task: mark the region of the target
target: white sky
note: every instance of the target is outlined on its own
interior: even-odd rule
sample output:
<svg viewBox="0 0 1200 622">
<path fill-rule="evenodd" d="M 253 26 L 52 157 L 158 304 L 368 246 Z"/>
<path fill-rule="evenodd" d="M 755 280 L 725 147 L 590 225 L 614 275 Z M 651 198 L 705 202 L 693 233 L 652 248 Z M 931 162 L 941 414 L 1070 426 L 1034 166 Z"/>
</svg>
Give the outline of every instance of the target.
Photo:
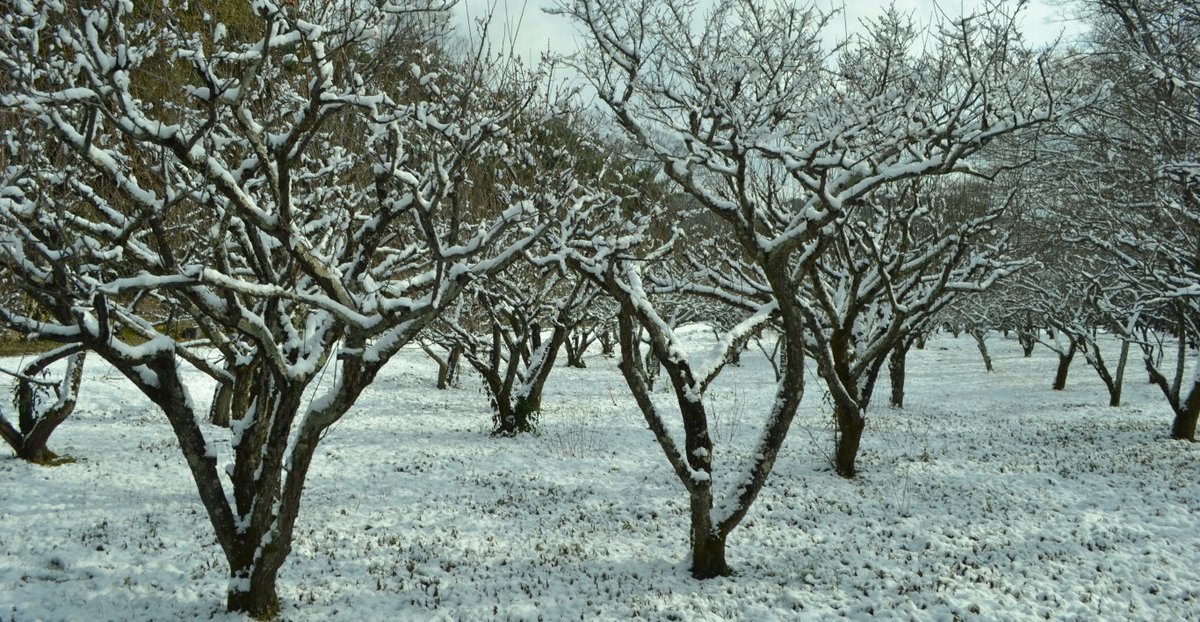
<svg viewBox="0 0 1200 622">
<path fill-rule="evenodd" d="M 457 19 L 464 24 L 470 19 L 482 17 L 494 6 L 496 15 L 491 26 L 492 37 L 501 36 L 506 43 L 510 39 L 509 34 L 515 33 L 516 51 L 527 59 L 532 59 L 548 49 L 557 52 L 570 52 L 577 46 L 575 28 L 567 19 L 545 13 L 541 7 L 552 5 L 550 0 L 460 0 Z M 1068 38 L 1081 30 L 1083 26 L 1069 18 L 1069 7 L 1062 6 L 1065 0 L 1031 0 L 1024 12 L 1023 21 L 1026 37 L 1031 44 L 1040 45 L 1050 42 L 1064 32 Z M 844 13 L 834 19 L 828 30 L 830 43 L 840 38 L 847 32 L 854 32 L 862 18 L 878 15 L 888 4 L 883 0 L 819 0 L 821 6 L 845 6 Z M 984 4 L 983 0 L 894 0 L 896 5 L 903 10 L 910 11 L 918 23 L 928 23 L 939 10 L 951 15 L 959 15 Z M 701 4 L 711 4 L 711 0 L 700 0 Z"/>
</svg>

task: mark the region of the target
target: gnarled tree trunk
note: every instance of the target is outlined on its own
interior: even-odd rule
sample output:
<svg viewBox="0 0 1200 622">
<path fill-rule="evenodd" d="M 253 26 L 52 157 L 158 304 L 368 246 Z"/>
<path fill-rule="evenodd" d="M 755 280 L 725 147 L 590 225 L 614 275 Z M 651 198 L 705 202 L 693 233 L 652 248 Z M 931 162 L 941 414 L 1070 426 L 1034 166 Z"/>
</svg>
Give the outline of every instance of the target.
<svg viewBox="0 0 1200 622">
<path fill-rule="evenodd" d="M 16 389 L 17 427 L 0 414 L 0 436 L 13 448 L 18 458 L 38 465 L 57 465 L 71 460 L 60 456 L 48 449 L 48 441 L 52 434 L 73 412 L 77 402 L 86 353 L 72 348 L 67 348 L 50 353 L 26 366 L 23 370 Z M 67 367 L 61 381 L 40 386 L 35 377 L 63 356 L 67 356 Z M 48 395 L 51 389 L 55 395 Z"/>
</svg>

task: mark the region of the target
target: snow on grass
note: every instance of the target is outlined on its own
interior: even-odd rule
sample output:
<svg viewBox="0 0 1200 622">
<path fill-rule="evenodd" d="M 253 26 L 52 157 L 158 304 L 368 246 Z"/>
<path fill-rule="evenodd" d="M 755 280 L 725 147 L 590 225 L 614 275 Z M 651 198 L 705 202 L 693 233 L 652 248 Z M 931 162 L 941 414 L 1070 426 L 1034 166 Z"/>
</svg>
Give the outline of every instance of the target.
<svg viewBox="0 0 1200 622">
<path fill-rule="evenodd" d="M 910 354 L 907 409 L 888 409 L 886 378 L 881 379 L 860 455 L 861 478 L 841 481 L 827 467 L 833 428 L 815 376 L 771 480 L 745 521 L 730 537 L 729 561 L 738 575 L 700 583 L 688 575 L 686 499 L 610 359 L 590 357 L 587 369 L 558 368 L 549 378 L 540 435 L 492 439 L 486 399 L 467 376 L 462 390 L 436 391 L 434 367 L 419 350 L 405 349 L 317 450 L 291 557 L 279 577 L 284 619 L 591 620 L 595 619 L 766 620 L 831 618 L 1200 620 L 1197 447 L 1166 440 L 1171 416 L 1161 396 L 1131 364 L 1124 408 L 1107 408 L 1104 387 L 1079 360 L 1063 393 L 1049 390 L 1055 360 L 1043 347 L 1024 360 L 1015 342 L 991 339 L 997 372 L 985 375 L 972 341 L 943 337 Z M 79 461 L 57 468 L 33 467 L 8 456 L 0 460 L 0 620 L 93 620 L 241 619 L 222 611 L 228 572 L 164 417 L 99 360 L 90 362 L 77 414 L 60 429 L 51 447 Z M 751 350 L 710 389 L 715 443 L 715 484 L 724 484 L 732 461 L 746 458 L 773 397 L 774 381 L 768 364 Z M 227 430 L 206 429 L 223 460 L 230 460 Z M 196 373 L 191 393 L 207 401 L 212 386 Z M 683 331 L 698 349 L 711 336 Z"/>
</svg>

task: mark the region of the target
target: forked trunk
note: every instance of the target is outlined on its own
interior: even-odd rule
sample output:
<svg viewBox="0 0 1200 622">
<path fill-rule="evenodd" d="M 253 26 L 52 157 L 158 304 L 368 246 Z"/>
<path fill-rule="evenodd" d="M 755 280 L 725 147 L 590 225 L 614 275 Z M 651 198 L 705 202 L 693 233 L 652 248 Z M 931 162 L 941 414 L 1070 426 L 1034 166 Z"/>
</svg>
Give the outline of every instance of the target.
<svg viewBox="0 0 1200 622">
<path fill-rule="evenodd" d="M 67 372 L 54 388 L 54 395 L 40 391 L 29 379 L 41 373 L 53 362 L 60 359 L 53 355 L 34 362 L 24 369 L 24 377 L 18 383 L 16 393 L 18 428 L 0 415 L 0 435 L 13 449 L 19 459 L 46 467 L 73 461 L 68 458 L 61 457 L 48 449 L 48 443 L 52 434 L 73 412 L 76 405 L 82 377 L 85 353 L 79 352 L 69 356 Z"/>
<path fill-rule="evenodd" d="M 556 360 L 558 351 L 566 339 L 566 329 L 559 325 L 553 332 L 549 340 L 539 345 L 535 350 L 519 386 L 505 385 L 496 396 L 494 406 L 496 410 L 496 426 L 492 434 L 500 436 L 511 436 L 521 433 L 529 433 L 535 431 L 535 418 L 541 407 L 541 402 L 545 384 Z"/>
<path fill-rule="evenodd" d="M 590 330 L 581 327 L 577 327 L 569 333 L 563 344 L 567 357 L 566 362 L 567 366 L 580 369 L 586 368 L 584 357 L 588 348 L 591 344 L 595 337 Z"/>
</svg>

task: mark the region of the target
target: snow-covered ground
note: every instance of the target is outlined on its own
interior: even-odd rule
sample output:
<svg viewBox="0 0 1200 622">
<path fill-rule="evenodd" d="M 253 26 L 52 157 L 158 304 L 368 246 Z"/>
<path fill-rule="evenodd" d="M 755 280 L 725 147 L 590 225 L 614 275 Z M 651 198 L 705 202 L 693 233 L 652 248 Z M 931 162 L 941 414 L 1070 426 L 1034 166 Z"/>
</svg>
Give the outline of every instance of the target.
<svg viewBox="0 0 1200 622">
<path fill-rule="evenodd" d="M 558 368 L 549 379 L 540 436 L 492 439 L 485 398 L 467 376 L 461 390 L 435 391 L 433 367 L 418 350 L 405 350 L 321 445 L 309 480 L 293 553 L 279 576 L 284 620 L 625 620 L 971 619 L 1200 620 L 1200 495 L 1196 445 L 1166 440 L 1171 417 L 1163 399 L 1137 365 L 1131 365 L 1123 408 L 1108 408 L 1104 388 L 1081 359 L 1076 361 L 1066 392 L 1049 390 L 1054 358 L 1044 347 L 1024 360 L 1014 340 L 990 339 L 997 372 L 987 375 L 970 338 L 941 337 L 910 354 L 908 409 L 888 409 L 886 372 L 880 382 L 860 457 L 861 478 L 846 482 L 828 471 L 832 426 L 815 377 L 771 480 L 743 525 L 730 538 L 729 560 L 737 576 L 700 583 L 688 575 L 686 498 L 632 402 L 612 361 L 593 355 L 586 370 Z M 223 611 L 226 568 L 164 416 L 99 361 L 89 360 L 81 405 L 50 443 L 79 462 L 55 468 L 34 467 L 7 456 L 0 458 L 0 620 L 239 620 Z M 765 362 L 751 353 L 711 389 L 719 471 L 749 447 L 771 399 L 772 375 Z M 192 393 L 206 403 L 212 385 L 197 375 Z M 227 457 L 227 432 L 209 429 Z"/>
</svg>

